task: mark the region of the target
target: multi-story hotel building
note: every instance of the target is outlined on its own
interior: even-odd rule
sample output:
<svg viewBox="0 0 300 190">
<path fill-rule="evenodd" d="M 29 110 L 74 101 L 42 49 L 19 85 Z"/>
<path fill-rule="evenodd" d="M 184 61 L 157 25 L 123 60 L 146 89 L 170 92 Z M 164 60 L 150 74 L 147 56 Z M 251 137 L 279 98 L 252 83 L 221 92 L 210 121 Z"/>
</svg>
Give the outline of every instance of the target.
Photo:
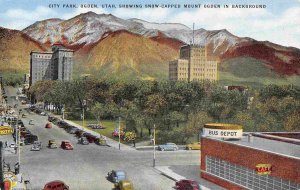
<svg viewBox="0 0 300 190">
<path fill-rule="evenodd" d="M 180 58 L 169 63 L 169 80 L 175 81 L 182 80 L 188 81 L 197 80 L 208 80 L 213 81 L 217 80 L 217 68 L 218 62 L 217 58 L 211 57 L 207 55 L 207 51 L 206 47 L 195 45 L 186 45 L 181 47 L 180 52 Z"/>
<path fill-rule="evenodd" d="M 66 48 L 59 44 L 54 44 L 52 47 L 52 52 L 36 52 L 32 51 L 30 54 L 30 85 L 32 85 L 36 82 L 42 80 L 60 80 L 67 81 L 72 79 L 73 63 L 73 50 L 66 49 Z"/>
</svg>

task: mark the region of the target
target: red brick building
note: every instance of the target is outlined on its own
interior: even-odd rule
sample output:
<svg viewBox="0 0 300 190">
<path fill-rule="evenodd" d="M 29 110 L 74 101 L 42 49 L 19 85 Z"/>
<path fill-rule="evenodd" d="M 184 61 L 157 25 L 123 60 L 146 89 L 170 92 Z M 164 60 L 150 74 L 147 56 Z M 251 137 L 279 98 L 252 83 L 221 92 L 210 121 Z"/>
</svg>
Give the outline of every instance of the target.
<svg viewBox="0 0 300 190">
<path fill-rule="evenodd" d="M 249 136 L 245 135 L 239 140 L 225 140 L 213 137 L 201 137 L 201 177 L 213 182 L 228 189 L 237 189 L 272 190 L 300 190 L 300 145 L 298 144 L 300 141 L 298 138 L 300 133 L 288 134 L 282 134 L 273 133 L 263 134 L 261 133 L 257 134 L 255 133 Z"/>
</svg>

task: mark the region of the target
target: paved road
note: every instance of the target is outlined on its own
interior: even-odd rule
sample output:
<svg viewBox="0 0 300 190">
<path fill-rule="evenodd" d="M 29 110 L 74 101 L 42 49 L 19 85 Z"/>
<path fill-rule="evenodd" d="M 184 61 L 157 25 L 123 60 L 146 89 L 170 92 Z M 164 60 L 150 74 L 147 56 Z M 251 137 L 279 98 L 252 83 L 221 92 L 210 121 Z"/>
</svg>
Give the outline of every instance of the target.
<svg viewBox="0 0 300 190">
<path fill-rule="evenodd" d="M 52 129 L 46 129 L 47 117 L 38 115 L 29 111 L 27 118 L 22 118 L 23 123 L 32 133 L 38 136 L 43 145 L 42 151 L 30 151 L 31 145 L 26 145 L 21 148 L 21 172 L 25 174 L 24 178 L 30 180 L 32 189 L 42 189 L 45 183 L 54 180 L 61 180 L 68 184 L 72 190 L 108 190 L 113 188 L 113 184 L 105 178 L 107 173 L 113 169 L 118 169 L 126 171 L 129 179 L 133 181 L 136 190 L 172 190 L 175 183 L 174 181 L 164 176 L 156 169 L 152 168 L 152 162 L 153 154 L 152 150 L 138 151 L 132 148 L 126 148 L 119 150 L 114 146 L 110 147 L 106 146 L 101 146 L 94 144 L 85 145 L 77 144 L 77 138 L 73 135 L 69 134 L 62 129 L 54 125 Z M 200 151 L 194 151 L 179 150 L 179 151 L 161 152 L 157 151 L 156 158 L 156 166 L 171 166 L 170 169 L 177 173 L 197 179 L 199 176 L 194 168 L 190 173 L 186 166 L 199 165 L 200 155 Z M 62 140 L 70 140 L 74 146 L 74 150 L 50 149 L 46 147 L 49 139 L 55 139 L 59 146 Z M 10 95 L 15 93 L 14 89 L 9 88 L 5 91 Z M 35 125 L 28 125 L 29 119 L 35 119 Z M 11 103 L 15 104 L 15 100 L 11 99 Z"/>
<path fill-rule="evenodd" d="M 30 151 L 31 145 L 23 146 L 21 150 L 21 172 L 25 174 L 25 178 L 29 179 L 33 189 L 41 189 L 46 182 L 53 180 L 62 180 L 68 184 L 73 190 L 80 189 L 90 190 L 99 189 L 112 189 L 113 185 L 111 182 L 107 181 L 105 177 L 108 172 L 113 169 L 120 169 L 126 171 L 129 179 L 133 181 L 136 189 L 159 190 L 170 190 L 174 185 L 174 181 L 162 176 L 156 169 L 152 168 L 152 151 L 138 151 L 134 149 L 119 150 L 111 147 L 95 145 L 96 144 L 83 145 L 77 144 L 77 138 L 72 135 L 67 133 L 62 129 L 54 125 L 50 130 L 44 127 L 47 122 L 47 117 L 38 115 L 34 113 L 28 113 L 27 118 L 22 118 L 23 123 L 32 133 L 38 136 L 44 147 L 41 151 Z M 199 160 L 199 153 L 194 151 L 188 152 L 182 150 L 175 152 L 157 152 L 157 165 L 174 165 L 190 163 L 197 163 Z M 51 149 L 45 148 L 49 139 L 55 139 L 59 145 L 62 140 L 70 140 L 74 146 L 74 150 L 68 151 L 60 149 Z M 13 89 L 7 89 L 6 93 L 10 95 L 14 94 Z M 35 119 L 35 125 L 28 125 L 30 119 Z M 12 98 L 12 103 L 16 102 Z"/>
</svg>

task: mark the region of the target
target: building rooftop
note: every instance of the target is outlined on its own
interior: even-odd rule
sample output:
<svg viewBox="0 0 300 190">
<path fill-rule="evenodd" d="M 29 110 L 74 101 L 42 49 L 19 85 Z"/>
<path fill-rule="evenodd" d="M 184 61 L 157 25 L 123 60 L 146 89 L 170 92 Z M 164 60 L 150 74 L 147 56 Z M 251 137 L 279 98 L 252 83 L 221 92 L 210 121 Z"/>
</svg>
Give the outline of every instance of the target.
<svg viewBox="0 0 300 190">
<path fill-rule="evenodd" d="M 30 55 L 31 54 L 35 53 L 40 54 L 54 54 L 51 52 L 41 52 L 35 51 L 31 51 Z"/>
<path fill-rule="evenodd" d="M 224 140 L 219 138 L 211 137 L 206 137 L 208 138 L 216 140 L 223 141 L 223 142 L 237 145 L 265 151 L 270 152 L 275 154 L 279 154 L 285 156 L 292 157 L 296 159 L 300 159 L 300 145 L 295 144 L 287 142 L 282 142 L 284 141 L 279 140 L 280 136 L 277 140 L 272 139 L 264 138 L 256 136 L 251 136 L 252 140 L 250 143 L 248 140 L 248 136 L 244 134 L 241 140 Z M 299 140 L 294 139 L 297 141 Z"/>
<path fill-rule="evenodd" d="M 181 46 L 181 48 L 187 48 L 185 47 L 196 48 L 207 48 L 205 46 L 197 44 L 189 44 Z"/>
</svg>

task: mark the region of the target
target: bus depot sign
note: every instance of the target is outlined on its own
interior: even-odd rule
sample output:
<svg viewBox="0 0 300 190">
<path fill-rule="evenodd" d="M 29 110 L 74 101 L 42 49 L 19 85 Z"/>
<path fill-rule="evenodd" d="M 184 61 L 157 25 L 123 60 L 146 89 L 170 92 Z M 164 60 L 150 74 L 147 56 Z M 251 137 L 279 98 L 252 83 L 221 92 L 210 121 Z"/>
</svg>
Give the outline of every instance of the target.
<svg viewBox="0 0 300 190">
<path fill-rule="evenodd" d="M 256 167 L 256 171 L 258 175 L 270 175 L 272 170 L 272 165 L 270 164 L 257 164 Z"/>
<path fill-rule="evenodd" d="M 243 134 L 243 131 L 242 126 L 233 124 L 224 124 L 216 123 L 214 124 L 205 124 L 203 130 L 203 136 L 208 136 L 220 138 L 237 139 L 241 139 Z"/>
<path fill-rule="evenodd" d="M 1 126 L 0 129 L 0 135 L 4 135 L 13 134 L 13 128 L 9 126 Z"/>
</svg>

